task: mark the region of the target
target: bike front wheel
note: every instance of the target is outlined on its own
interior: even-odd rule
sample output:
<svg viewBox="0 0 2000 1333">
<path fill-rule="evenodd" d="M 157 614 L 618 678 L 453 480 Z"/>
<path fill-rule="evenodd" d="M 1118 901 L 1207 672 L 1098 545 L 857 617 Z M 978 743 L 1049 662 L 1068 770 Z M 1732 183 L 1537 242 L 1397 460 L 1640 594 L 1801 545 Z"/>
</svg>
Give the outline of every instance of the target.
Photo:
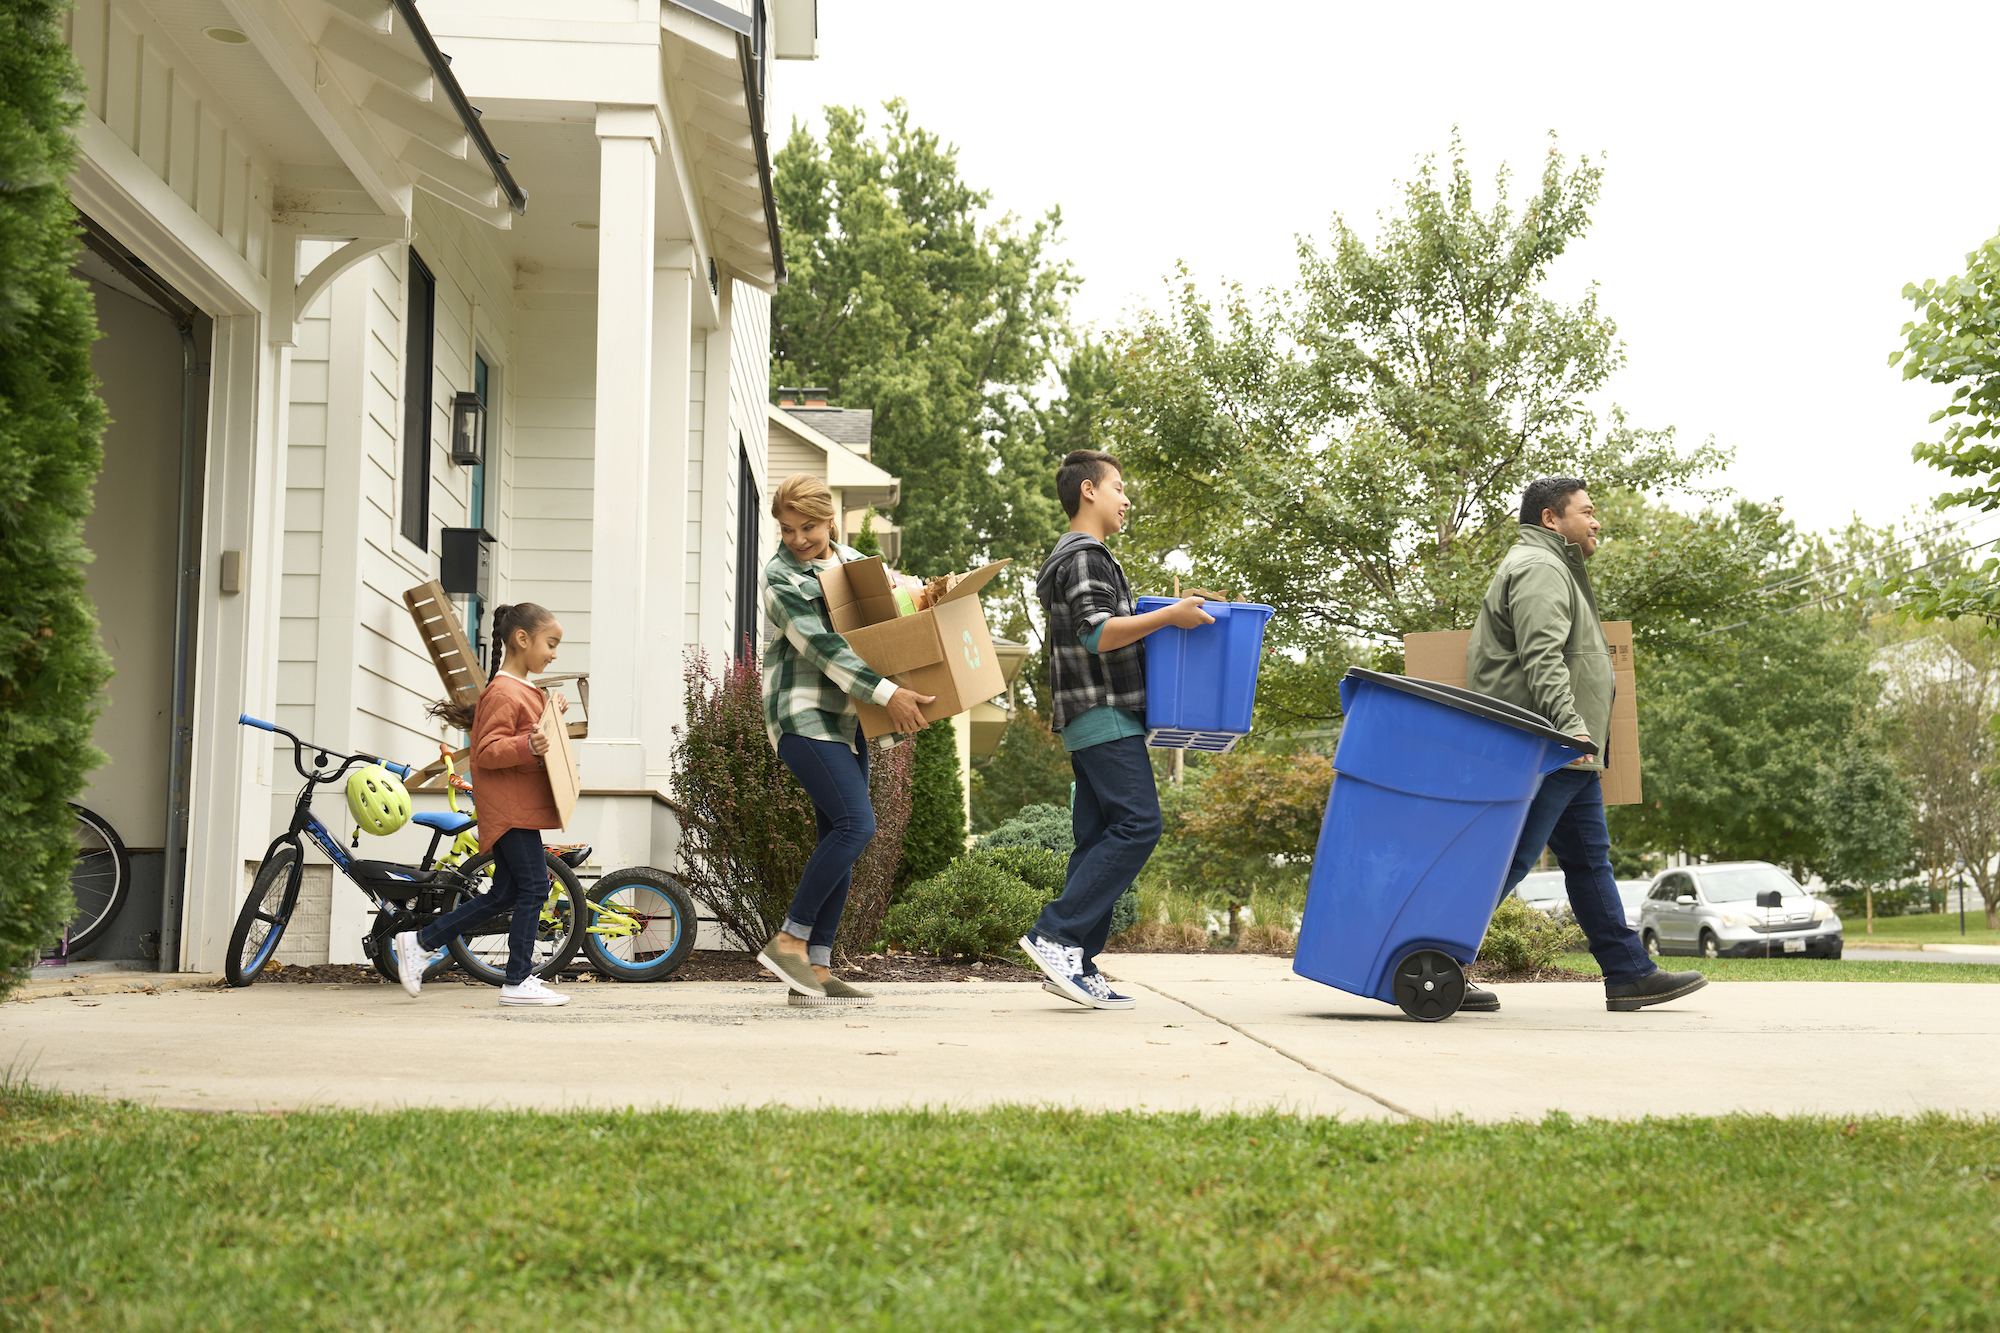
<svg viewBox="0 0 2000 1333">
<path fill-rule="evenodd" d="M 69 878 L 76 908 L 65 929 L 65 954 L 73 954 L 95 940 L 107 929 L 129 894 L 132 875 L 127 851 L 117 833 L 100 815 L 72 803 L 76 851 Z"/>
<path fill-rule="evenodd" d="M 548 877 L 534 944 L 532 974 L 545 979 L 558 975 L 573 958 L 580 944 L 583 892 L 574 871 L 553 852 L 544 851 Z M 510 952 L 511 908 L 475 925 L 447 941 L 448 949 L 461 968 L 473 979 L 495 986 L 503 985 Z M 490 851 L 465 863 L 460 869 L 482 894 L 491 889 L 495 856 Z"/>
<path fill-rule="evenodd" d="M 585 928 L 583 945 L 587 958 L 601 974 L 621 981 L 642 982 L 664 980 L 680 967 L 694 948 L 698 924 L 692 899 L 673 877 L 647 866 L 616 870 L 601 877 L 586 895 L 590 919 Z"/>
<path fill-rule="evenodd" d="M 233 929 L 225 961 L 225 974 L 231 987 L 248 987 L 276 952 L 296 904 L 301 870 L 299 848 L 287 844 L 272 851 L 262 863 Z"/>
</svg>

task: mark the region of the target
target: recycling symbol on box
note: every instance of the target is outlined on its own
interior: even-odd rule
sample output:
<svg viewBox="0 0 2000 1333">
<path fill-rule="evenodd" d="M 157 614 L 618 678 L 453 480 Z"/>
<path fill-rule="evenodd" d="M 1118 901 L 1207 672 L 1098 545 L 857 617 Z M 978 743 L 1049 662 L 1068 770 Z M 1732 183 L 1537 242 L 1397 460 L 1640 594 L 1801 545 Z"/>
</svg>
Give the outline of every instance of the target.
<svg viewBox="0 0 2000 1333">
<path fill-rule="evenodd" d="M 968 667 L 975 670 L 981 666 L 981 657 L 978 647 L 974 642 L 969 630 L 964 630 L 962 634 L 962 640 L 965 646 L 963 651 Z"/>
</svg>

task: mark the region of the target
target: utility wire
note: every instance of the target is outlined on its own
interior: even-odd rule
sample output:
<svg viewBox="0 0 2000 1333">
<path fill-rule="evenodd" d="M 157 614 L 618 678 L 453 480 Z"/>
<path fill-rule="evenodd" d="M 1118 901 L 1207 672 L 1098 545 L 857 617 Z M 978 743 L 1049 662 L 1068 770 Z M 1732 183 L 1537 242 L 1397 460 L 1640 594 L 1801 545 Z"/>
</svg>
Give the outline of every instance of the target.
<svg viewBox="0 0 2000 1333">
<path fill-rule="evenodd" d="M 1844 563 L 1827 569 L 1808 571 L 1762 589 L 1765 594 L 1780 592 L 1802 583 L 1817 582 L 1850 570 L 1924 540 L 1961 528 L 1976 527 L 2000 514 L 1979 514 L 1944 522 L 1927 531 L 1913 534 L 1871 555 L 1858 556 Z"/>
<path fill-rule="evenodd" d="M 1812 601 L 1781 609 L 1749 620 L 1707 631 L 1691 637 L 1698 639 L 1759 623 L 1774 617 L 1814 607 L 1850 594 L 1844 591 L 1827 594 Z M 1992 539 L 1948 553 L 1924 564 L 1902 570 L 1901 574 L 1914 573 L 1977 550 L 2000 543 L 2000 537 Z"/>
</svg>

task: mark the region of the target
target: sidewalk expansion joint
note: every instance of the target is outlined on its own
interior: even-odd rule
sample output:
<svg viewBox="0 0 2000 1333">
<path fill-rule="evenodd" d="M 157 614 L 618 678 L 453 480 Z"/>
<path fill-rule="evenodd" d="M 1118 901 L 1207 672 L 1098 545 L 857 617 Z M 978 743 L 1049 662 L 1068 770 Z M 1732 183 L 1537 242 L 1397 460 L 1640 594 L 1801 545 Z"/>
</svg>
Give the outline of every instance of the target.
<svg viewBox="0 0 2000 1333">
<path fill-rule="evenodd" d="M 1311 1072 L 1376 1103 L 1394 1113 L 1415 1121 L 1427 1121 L 1427 1117 L 1401 1106 L 1378 1094 L 1356 1084 L 1209 1010 L 1183 997 L 1175 995 L 1156 985 L 1127 979 L 1128 984 L 1140 986 L 1236 1032 L 1250 1040 L 1262 1045 Z"/>
</svg>

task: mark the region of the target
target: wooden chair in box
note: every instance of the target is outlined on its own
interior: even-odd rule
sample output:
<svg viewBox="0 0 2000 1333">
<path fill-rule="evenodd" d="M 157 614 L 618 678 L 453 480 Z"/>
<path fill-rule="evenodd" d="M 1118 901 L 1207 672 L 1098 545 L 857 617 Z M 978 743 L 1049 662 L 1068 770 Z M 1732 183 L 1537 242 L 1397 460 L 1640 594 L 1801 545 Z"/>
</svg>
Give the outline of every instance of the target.
<svg viewBox="0 0 2000 1333">
<path fill-rule="evenodd" d="M 455 703 L 473 705 L 488 681 L 450 599 L 436 580 L 405 591 L 403 596 L 423 644 L 439 674 L 448 697 Z M 566 723 L 569 736 L 574 741 L 588 736 L 589 673 L 561 673 L 537 677 L 532 683 L 547 688 L 575 681 L 581 719 Z M 446 767 L 442 758 L 416 773 L 407 784 L 410 790 L 445 790 Z M 466 766 L 469 752 L 461 749 L 453 758 L 454 765 Z"/>
</svg>

